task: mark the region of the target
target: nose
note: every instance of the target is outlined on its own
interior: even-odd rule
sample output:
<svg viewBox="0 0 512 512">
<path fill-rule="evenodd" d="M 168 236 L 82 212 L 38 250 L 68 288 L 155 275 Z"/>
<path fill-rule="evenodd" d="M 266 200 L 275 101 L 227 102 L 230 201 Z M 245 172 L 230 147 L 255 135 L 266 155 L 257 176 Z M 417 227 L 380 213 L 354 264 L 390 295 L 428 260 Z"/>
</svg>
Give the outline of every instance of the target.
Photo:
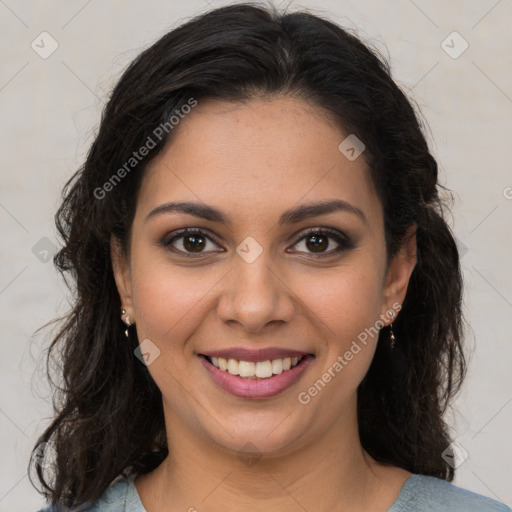
<svg viewBox="0 0 512 512">
<path fill-rule="evenodd" d="M 242 258 L 236 255 L 233 262 L 233 268 L 223 281 L 223 286 L 217 308 L 217 314 L 220 320 L 227 323 L 239 324 L 246 332 L 255 334 L 261 332 L 268 324 L 289 323 L 295 313 L 294 298 L 294 293 L 286 282 L 286 277 L 280 273 L 278 267 L 272 264 L 264 251 L 255 261 L 248 263 Z"/>
</svg>

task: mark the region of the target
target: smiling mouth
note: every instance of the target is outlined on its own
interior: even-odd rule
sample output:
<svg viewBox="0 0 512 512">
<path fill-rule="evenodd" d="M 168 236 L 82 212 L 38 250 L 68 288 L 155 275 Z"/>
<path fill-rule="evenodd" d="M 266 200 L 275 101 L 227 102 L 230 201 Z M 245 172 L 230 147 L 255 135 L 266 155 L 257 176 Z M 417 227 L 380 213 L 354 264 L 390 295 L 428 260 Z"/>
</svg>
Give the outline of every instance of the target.
<svg viewBox="0 0 512 512">
<path fill-rule="evenodd" d="M 262 379 L 267 379 L 279 374 L 284 373 L 296 367 L 307 355 L 299 357 L 290 357 L 253 362 L 248 361 L 201 355 L 204 358 L 214 367 L 229 374 L 251 380 Z"/>
</svg>

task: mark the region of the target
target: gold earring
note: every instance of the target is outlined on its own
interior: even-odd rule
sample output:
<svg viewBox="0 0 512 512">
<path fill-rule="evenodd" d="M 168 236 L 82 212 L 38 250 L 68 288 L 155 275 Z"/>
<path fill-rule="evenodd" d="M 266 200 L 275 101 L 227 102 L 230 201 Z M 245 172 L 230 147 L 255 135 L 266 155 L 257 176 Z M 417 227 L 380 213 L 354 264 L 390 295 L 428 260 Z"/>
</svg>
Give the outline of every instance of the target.
<svg viewBox="0 0 512 512">
<path fill-rule="evenodd" d="M 394 333 L 392 327 L 392 322 L 390 325 L 390 335 L 391 349 L 393 349 L 395 345 L 395 338 Z"/>
<path fill-rule="evenodd" d="M 128 339 L 129 335 L 128 329 L 132 324 L 131 325 L 130 320 L 129 316 L 126 316 L 126 319 L 124 320 L 125 324 L 126 322 L 127 328 L 125 331 L 125 335 Z M 121 319 L 124 314 L 126 314 L 126 310 L 123 308 L 121 312 Z"/>
</svg>

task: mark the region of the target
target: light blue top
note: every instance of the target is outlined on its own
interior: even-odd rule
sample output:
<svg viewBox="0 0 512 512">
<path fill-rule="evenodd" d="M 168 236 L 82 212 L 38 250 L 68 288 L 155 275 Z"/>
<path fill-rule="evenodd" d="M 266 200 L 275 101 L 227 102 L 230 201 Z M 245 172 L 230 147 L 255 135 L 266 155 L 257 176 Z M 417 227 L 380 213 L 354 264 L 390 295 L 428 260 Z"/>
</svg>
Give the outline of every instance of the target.
<svg viewBox="0 0 512 512">
<path fill-rule="evenodd" d="M 511 508 L 495 500 L 456 486 L 443 480 L 428 476 L 413 474 L 407 479 L 398 496 L 387 512 L 512 512 Z M 80 512 L 146 512 L 141 502 L 133 481 L 135 476 L 130 477 L 120 476 L 114 481 L 94 505 L 79 507 Z M 59 512 L 57 507 L 50 507 L 38 510 L 38 512 Z"/>
</svg>

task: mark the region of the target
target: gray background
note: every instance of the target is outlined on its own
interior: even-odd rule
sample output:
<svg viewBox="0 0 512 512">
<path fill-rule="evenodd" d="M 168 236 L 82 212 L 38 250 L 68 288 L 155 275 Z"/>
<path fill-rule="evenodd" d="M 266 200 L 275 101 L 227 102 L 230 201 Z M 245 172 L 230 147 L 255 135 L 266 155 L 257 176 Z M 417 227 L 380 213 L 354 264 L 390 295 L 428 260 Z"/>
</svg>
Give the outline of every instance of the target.
<svg viewBox="0 0 512 512">
<path fill-rule="evenodd" d="M 19 510 L 35 511 L 43 502 L 27 480 L 26 470 L 30 449 L 51 416 L 51 402 L 41 369 L 34 373 L 42 346 L 49 341 L 34 330 L 67 308 L 68 292 L 50 262 L 56 239 L 53 221 L 62 185 L 83 160 L 94 135 L 106 96 L 122 70 L 142 49 L 190 16 L 227 2 L 210 0 L 132 2 L 90 0 L 31 2 L 0 0 L 0 44 L 1 180 L 0 200 L 1 246 L 0 283 L 1 346 L 0 435 L 0 512 Z M 510 147 L 512 139 L 511 0 L 451 1 L 396 0 L 356 2 L 327 0 L 290 2 L 292 8 L 304 6 L 358 32 L 390 56 L 395 80 L 417 100 L 430 127 L 429 140 L 441 167 L 441 181 L 455 193 L 452 224 L 462 251 L 466 285 L 465 314 L 472 327 L 467 340 L 472 355 L 469 376 L 449 418 L 458 442 L 469 455 L 457 470 L 456 484 L 512 504 L 511 472 L 512 444 L 510 435 L 512 412 L 511 358 L 512 302 L 511 248 L 512 186 Z M 39 36 L 46 30 L 59 46 L 47 59 L 39 54 L 52 48 L 49 36 Z"/>
</svg>

